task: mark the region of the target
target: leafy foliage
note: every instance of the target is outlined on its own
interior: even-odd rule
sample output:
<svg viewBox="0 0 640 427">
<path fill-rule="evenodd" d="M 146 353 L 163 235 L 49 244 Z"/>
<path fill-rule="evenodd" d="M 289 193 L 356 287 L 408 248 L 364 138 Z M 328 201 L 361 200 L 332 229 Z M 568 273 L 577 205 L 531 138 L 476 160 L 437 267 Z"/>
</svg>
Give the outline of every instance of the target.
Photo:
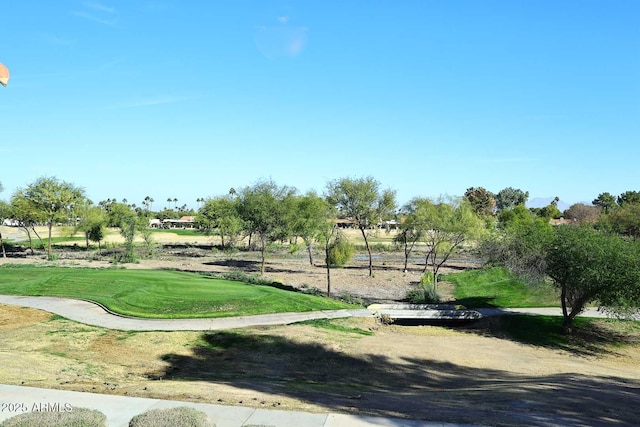
<svg viewBox="0 0 640 427">
<path fill-rule="evenodd" d="M 476 214 L 481 217 L 487 217 L 493 215 L 496 207 L 496 199 L 494 194 L 482 187 L 472 187 L 467 189 L 464 195 L 465 199 L 469 202 Z"/>
<path fill-rule="evenodd" d="M 576 315 L 580 313 L 589 302 L 596 302 L 614 312 L 621 313 L 637 309 L 640 305 L 640 256 L 638 246 L 615 235 L 604 233 L 587 226 L 563 226 L 557 228 L 553 239 L 547 253 L 547 273 L 560 290 L 565 326 L 569 327 Z"/>
<path fill-rule="evenodd" d="M 329 247 L 329 253 L 328 262 L 330 266 L 337 267 L 342 267 L 346 265 L 353 257 L 355 253 L 355 247 L 345 238 L 337 238 Z"/>
<path fill-rule="evenodd" d="M 358 179 L 345 178 L 327 183 L 327 200 L 344 216 L 354 220 L 364 239 L 369 258 L 369 275 L 373 276 L 372 256 L 366 231 L 369 228 L 376 227 L 379 222 L 392 217 L 396 206 L 395 197 L 395 192 L 390 190 L 380 190 L 380 184 L 373 177 L 357 178 Z"/>
<path fill-rule="evenodd" d="M 519 189 L 515 189 L 511 187 L 507 187 L 498 192 L 495 197 L 497 211 L 500 212 L 505 210 L 512 209 L 516 206 L 520 205 L 524 205 L 528 199 L 529 193 Z"/>
</svg>

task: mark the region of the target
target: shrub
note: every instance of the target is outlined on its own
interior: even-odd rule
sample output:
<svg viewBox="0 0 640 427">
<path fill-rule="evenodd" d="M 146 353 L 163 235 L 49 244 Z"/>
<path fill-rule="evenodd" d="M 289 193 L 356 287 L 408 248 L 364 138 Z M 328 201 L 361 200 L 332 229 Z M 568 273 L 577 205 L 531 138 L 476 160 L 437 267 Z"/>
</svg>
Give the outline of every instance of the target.
<svg viewBox="0 0 640 427">
<path fill-rule="evenodd" d="M 423 274 L 417 287 L 408 291 L 405 297 L 405 299 L 414 304 L 431 304 L 440 302 L 440 296 L 435 289 L 433 282 L 433 275 L 432 271 L 427 273 Z"/>
<path fill-rule="evenodd" d="M 329 265 L 334 266 L 341 267 L 346 265 L 353 257 L 355 253 L 355 249 L 354 245 L 350 243 L 345 239 L 339 239 L 329 247 Z"/>
<path fill-rule="evenodd" d="M 216 427 L 205 413 L 189 407 L 175 407 L 164 409 L 154 409 L 133 417 L 129 423 L 129 427 Z"/>
<path fill-rule="evenodd" d="M 18 415 L 4 421 L 0 426 L 3 427 L 40 427 L 44 426 L 51 427 L 107 427 L 107 417 L 102 413 L 98 411 L 85 408 L 78 408 L 74 407 L 70 412 L 31 412 Z"/>
</svg>

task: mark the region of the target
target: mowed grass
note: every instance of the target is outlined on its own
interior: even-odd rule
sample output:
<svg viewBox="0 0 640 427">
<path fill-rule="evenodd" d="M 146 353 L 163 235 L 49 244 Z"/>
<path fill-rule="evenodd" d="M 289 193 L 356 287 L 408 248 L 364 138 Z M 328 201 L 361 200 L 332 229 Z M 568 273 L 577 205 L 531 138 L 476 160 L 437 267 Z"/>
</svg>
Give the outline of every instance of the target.
<svg viewBox="0 0 640 427">
<path fill-rule="evenodd" d="M 155 318 L 210 318 L 285 312 L 299 312 L 349 308 L 353 306 L 335 300 L 271 287 L 209 277 L 198 274 L 174 271 L 76 268 L 23 266 L 19 267 L 4 266 L 0 271 L 0 294 L 13 295 L 68 297 L 93 301 L 103 305 L 113 312 L 136 317 Z"/>
<path fill-rule="evenodd" d="M 545 283 L 533 285 L 527 284 L 504 269 L 495 267 L 468 271 L 446 275 L 442 279 L 455 285 L 454 296 L 459 304 L 471 307 L 553 307 L 559 306 L 560 302 L 558 293 L 551 284 Z"/>
</svg>

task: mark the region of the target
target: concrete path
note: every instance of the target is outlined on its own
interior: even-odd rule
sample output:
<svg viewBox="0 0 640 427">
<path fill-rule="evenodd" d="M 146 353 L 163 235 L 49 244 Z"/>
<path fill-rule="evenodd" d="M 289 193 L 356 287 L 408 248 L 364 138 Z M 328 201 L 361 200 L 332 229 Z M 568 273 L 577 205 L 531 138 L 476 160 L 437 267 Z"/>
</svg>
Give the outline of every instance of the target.
<svg viewBox="0 0 640 427">
<path fill-rule="evenodd" d="M 30 412 L 45 405 L 54 410 L 59 410 L 68 404 L 72 408 L 86 408 L 98 410 L 107 416 L 109 427 L 127 427 L 131 418 L 150 409 L 167 408 L 179 406 L 187 406 L 205 412 L 217 427 L 231 427 L 254 426 L 277 427 L 370 427 L 378 426 L 409 427 L 460 427 L 464 425 L 438 422 L 431 422 L 391 418 L 386 418 L 330 413 L 312 413 L 289 411 L 259 409 L 247 407 L 241 407 L 121 396 L 7 385 L 0 385 L 0 422 L 24 412 Z"/>
<path fill-rule="evenodd" d="M 230 329 L 254 326 L 275 325 L 284 325 L 308 320 L 353 317 L 368 317 L 373 316 L 373 312 L 368 310 L 332 310 L 296 313 L 282 313 L 222 318 L 192 319 L 147 319 L 126 317 L 110 312 L 102 306 L 92 302 L 67 298 L 18 296 L 0 295 L 0 303 L 40 309 L 57 314 L 71 320 L 90 325 L 119 330 L 152 331 L 194 331 Z"/>
<path fill-rule="evenodd" d="M 385 310 L 364 309 L 354 310 L 331 310 L 295 313 L 280 313 L 222 318 L 192 319 L 149 319 L 126 317 L 110 312 L 104 307 L 93 302 L 66 298 L 50 297 L 37 297 L 0 295 L 0 303 L 40 309 L 57 314 L 71 320 L 90 325 L 119 330 L 150 331 L 194 331 L 221 330 L 255 326 L 284 325 L 309 320 L 354 317 L 373 317 L 378 311 L 384 314 Z M 562 316 L 561 308 L 485 308 L 475 310 L 483 316 L 490 316 L 514 314 L 545 315 Z M 580 315 L 586 317 L 607 318 L 611 316 L 594 308 L 588 308 Z M 436 316 L 432 318 L 441 318 Z"/>
</svg>

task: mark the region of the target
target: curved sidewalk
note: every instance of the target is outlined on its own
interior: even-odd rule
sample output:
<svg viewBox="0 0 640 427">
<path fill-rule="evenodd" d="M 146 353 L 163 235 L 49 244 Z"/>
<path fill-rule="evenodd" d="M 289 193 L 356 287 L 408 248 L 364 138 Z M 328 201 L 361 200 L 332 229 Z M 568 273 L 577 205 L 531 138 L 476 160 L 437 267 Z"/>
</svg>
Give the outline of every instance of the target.
<svg viewBox="0 0 640 427">
<path fill-rule="evenodd" d="M 373 312 L 368 310 L 331 310 L 295 313 L 280 313 L 222 318 L 172 319 L 150 319 L 126 317 L 110 312 L 100 305 L 92 302 L 67 298 L 0 295 L 0 303 L 40 309 L 62 316 L 68 319 L 90 325 L 119 330 L 146 331 L 190 331 L 221 330 L 255 326 L 278 325 L 284 325 L 309 320 L 354 317 L 366 317 L 373 316 Z"/>
</svg>

